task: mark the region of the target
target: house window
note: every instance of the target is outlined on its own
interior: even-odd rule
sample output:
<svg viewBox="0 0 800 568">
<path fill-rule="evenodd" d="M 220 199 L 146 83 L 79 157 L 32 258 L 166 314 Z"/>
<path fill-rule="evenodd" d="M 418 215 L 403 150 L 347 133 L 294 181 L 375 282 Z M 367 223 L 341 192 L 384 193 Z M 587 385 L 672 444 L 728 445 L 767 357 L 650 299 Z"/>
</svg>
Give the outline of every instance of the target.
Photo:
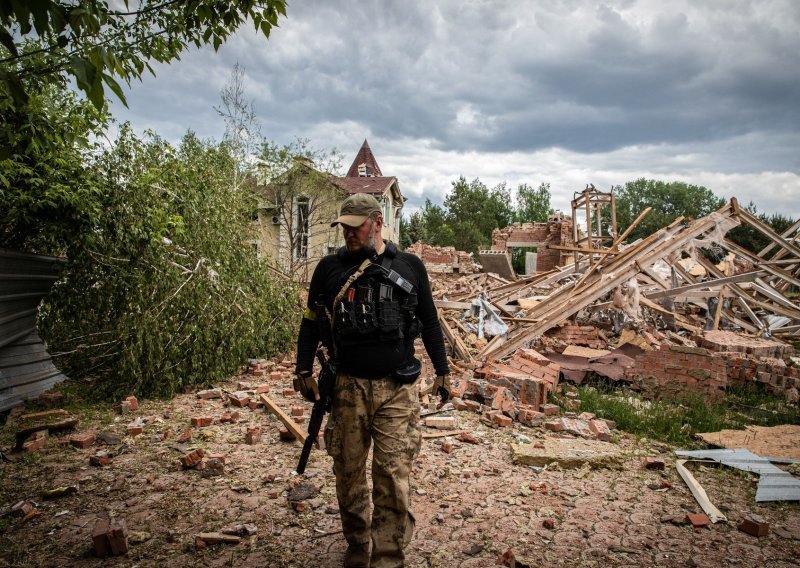
<svg viewBox="0 0 800 568">
<path fill-rule="evenodd" d="M 309 251 L 310 225 L 310 201 L 308 197 L 298 197 L 296 200 L 296 212 L 295 216 L 296 222 L 296 235 L 294 251 L 294 256 L 296 260 L 307 259 Z"/>
<path fill-rule="evenodd" d="M 383 214 L 384 222 L 388 227 L 392 221 L 390 216 L 391 210 L 391 200 L 388 196 L 384 198 L 383 210 Z"/>
<path fill-rule="evenodd" d="M 358 173 L 359 177 L 366 177 L 367 174 L 366 169 L 366 164 L 362 164 L 358 166 Z"/>
</svg>

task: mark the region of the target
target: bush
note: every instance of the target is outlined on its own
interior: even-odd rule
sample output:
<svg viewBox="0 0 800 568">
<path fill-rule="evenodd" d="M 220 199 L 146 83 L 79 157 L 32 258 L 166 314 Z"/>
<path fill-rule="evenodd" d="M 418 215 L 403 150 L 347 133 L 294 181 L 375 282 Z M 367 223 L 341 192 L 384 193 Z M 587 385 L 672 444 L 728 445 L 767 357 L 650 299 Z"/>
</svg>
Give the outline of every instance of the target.
<svg viewBox="0 0 800 568">
<path fill-rule="evenodd" d="M 255 204 L 249 189 L 233 185 L 235 162 L 224 145 L 205 144 L 189 133 L 177 149 L 153 135 L 141 140 L 124 126 L 117 141 L 94 160 L 92 167 L 104 190 L 96 223 L 81 245 L 72 250 L 63 277 L 55 286 L 40 312 L 40 331 L 66 374 L 98 377 L 98 393 L 109 397 L 131 392 L 143 396 L 169 396 L 194 385 L 209 384 L 232 374 L 250 357 L 270 356 L 290 350 L 295 337 L 299 310 L 298 289 L 290 283 L 273 280 L 266 265 L 257 259 L 248 239 L 251 214 Z"/>
</svg>

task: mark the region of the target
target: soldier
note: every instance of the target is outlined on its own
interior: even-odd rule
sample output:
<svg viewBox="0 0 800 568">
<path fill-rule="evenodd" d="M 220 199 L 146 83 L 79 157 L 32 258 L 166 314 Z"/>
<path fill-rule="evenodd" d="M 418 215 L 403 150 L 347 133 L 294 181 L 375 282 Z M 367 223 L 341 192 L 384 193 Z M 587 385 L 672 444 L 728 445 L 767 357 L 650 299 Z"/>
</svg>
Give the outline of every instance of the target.
<svg viewBox="0 0 800 568">
<path fill-rule="evenodd" d="M 346 246 L 320 260 L 310 282 L 308 306 L 301 323 L 297 350 L 296 387 L 308 400 L 318 399 L 317 386 L 311 375 L 313 357 L 321 340 L 338 366 L 332 408 L 324 433 L 326 449 L 333 460 L 343 533 L 348 543 L 344 563 L 346 567 L 401 567 L 404 562 L 404 550 L 413 535 L 414 519 L 410 505 L 410 468 L 420 449 L 418 379 L 422 365 L 414 356 L 414 339 L 420 334 L 436 371 L 433 391 L 445 401 L 450 395 L 450 378 L 443 338 L 424 265 L 418 257 L 398 250 L 393 243 L 381 239 L 383 219 L 378 201 L 369 194 L 354 194 L 343 201 L 339 216 L 330 226 L 342 226 Z M 372 478 L 372 516 L 366 476 L 366 457 L 373 443 Z"/>
</svg>

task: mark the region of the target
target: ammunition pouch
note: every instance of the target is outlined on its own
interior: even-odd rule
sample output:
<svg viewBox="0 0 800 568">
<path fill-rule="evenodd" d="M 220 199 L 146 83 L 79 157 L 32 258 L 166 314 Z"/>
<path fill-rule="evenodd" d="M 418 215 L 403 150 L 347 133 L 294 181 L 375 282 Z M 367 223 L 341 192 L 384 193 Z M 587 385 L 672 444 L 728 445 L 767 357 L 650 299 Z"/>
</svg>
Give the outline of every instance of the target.
<svg viewBox="0 0 800 568">
<path fill-rule="evenodd" d="M 392 373 L 392 377 L 397 383 L 404 384 L 410 384 L 415 382 L 421 373 L 421 363 L 416 357 L 412 357 L 411 361 L 406 365 L 397 369 Z"/>
</svg>

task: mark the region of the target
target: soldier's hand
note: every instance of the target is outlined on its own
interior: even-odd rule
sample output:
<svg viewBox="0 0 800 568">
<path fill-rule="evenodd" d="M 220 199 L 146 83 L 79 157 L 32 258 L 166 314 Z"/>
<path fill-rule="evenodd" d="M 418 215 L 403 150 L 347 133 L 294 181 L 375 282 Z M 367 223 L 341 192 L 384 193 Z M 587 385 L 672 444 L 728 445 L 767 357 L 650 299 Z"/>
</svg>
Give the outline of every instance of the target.
<svg viewBox="0 0 800 568">
<path fill-rule="evenodd" d="M 307 372 L 302 374 L 298 374 L 293 381 L 294 390 L 301 393 L 306 399 L 312 402 L 317 402 L 320 398 L 317 382 L 313 377 L 310 372 Z"/>
<path fill-rule="evenodd" d="M 451 377 L 450 373 L 445 375 L 437 375 L 434 380 L 432 389 L 432 393 L 441 397 L 442 404 L 446 402 L 450 398 L 451 392 Z"/>
</svg>

